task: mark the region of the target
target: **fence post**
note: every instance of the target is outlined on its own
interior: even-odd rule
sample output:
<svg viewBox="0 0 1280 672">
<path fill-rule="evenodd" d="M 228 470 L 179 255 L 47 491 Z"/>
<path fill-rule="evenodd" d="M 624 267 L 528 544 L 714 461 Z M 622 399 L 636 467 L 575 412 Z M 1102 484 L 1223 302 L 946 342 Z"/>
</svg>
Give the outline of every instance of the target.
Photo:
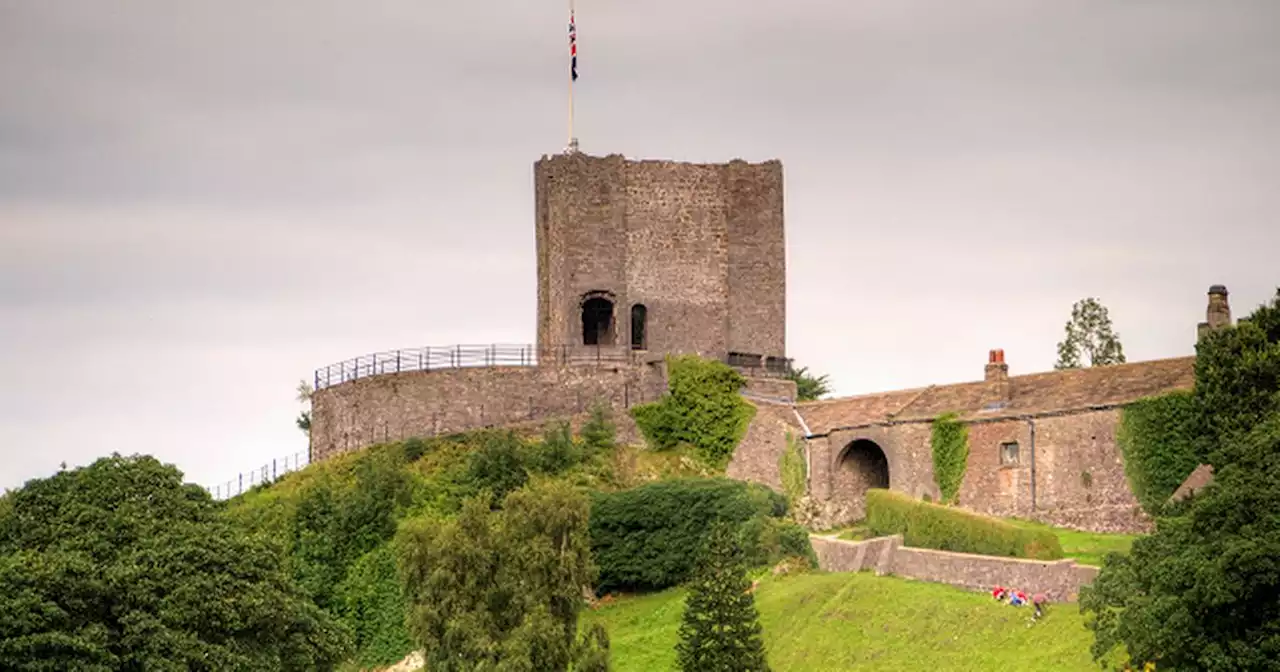
<svg viewBox="0 0 1280 672">
<path fill-rule="evenodd" d="M 276 480 L 277 476 L 277 471 L 276 460 L 277 459 L 273 458 L 272 467 L 272 481 Z"/>
<path fill-rule="evenodd" d="M 423 363 L 424 359 L 423 354 L 423 350 L 420 349 L 418 353 L 418 358 L 419 362 L 418 366 L 418 370 L 423 370 Z"/>
<path fill-rule="evenodd" d="M 425 356 L 426 362 L 424 370 L 430 370 L 430 353 L 431 349 L 430 346 L 425 346 Z"/>
<path fill-rule="evenodd" d="M 238 476 L 239 485 L 238 483 L 238 493 L 243 494 L 243 473 L 240 473 Z"/>
<path fill-rule="evenodd" d="M 396 354 L 396 371 L 398 374 L 401 370 L 401 351 L 397 349 Z"/>
</svg>

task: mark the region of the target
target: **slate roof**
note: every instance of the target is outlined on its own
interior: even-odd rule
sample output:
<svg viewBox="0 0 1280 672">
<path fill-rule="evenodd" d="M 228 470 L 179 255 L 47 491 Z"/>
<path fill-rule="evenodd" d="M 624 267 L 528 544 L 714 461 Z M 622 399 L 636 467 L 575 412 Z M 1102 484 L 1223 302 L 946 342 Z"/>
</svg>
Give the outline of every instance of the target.
<svg viewBox="0 0 1280 672">
<path fill-rule="evenodd" d="M 855 427 L 894 421 L 929 420 L 952 410 L 965 419 L 993 418 L 1050 413 L 1120 405 L 1178 389 L 1190 389 L 1194 381 L 1194 357 L 1181 357 L 1107 366 L 1045 372 L 1009 377 L 1010 398 L 1004 405 L 992 408 L 989 403 L 993 398 L 991 382 L 979 381 L 935 386 L 796 404 L 812 435 L 821 435 L 842 427 Z"/>
</svg>

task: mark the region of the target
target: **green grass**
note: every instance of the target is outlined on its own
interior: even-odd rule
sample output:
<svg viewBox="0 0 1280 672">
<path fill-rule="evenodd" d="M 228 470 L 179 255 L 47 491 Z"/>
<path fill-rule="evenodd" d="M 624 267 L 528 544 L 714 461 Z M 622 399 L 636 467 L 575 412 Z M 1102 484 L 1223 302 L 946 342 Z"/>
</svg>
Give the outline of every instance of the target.
<svg viewBox="0 0 1280 672">
<path fill-rule="evenodd" d="M 1127 554 L 1138 535 L 1111 533 L 1102 533 L 1088 532 L 1052 526 L 1041 523 L 1017 519 L 1007 519 L 1010 524 L 1026 529 L 1050 530 L 1057 535 L 1065 557 L 1074 559 L 1081 564 L 1101 566 L 1104 557 L 1111 552 Z"/>
<path fill-rule="evenodd" d="M 770 664 L 775 672 L 863 669 L 881 671 L 950 670 L 1037 670 L 1043 672 L 1097 670 L 1087 653 L 1092 640 L 1074 603 L 1050 605 L 1043 620 L 1030 624 L 1031 610 L 994 602 L 989 596 L 941 585 L 859 573 L 814 573 L 762 579 L 756 595 Z M 585 615 L 584 623 L 601 622 L 608 628 L 615 672 L 674 670 L 676 644 L 684 599 L 683 588 L 648 595 L 622 598 Z"/>
<path fill-rule="evenodd" d="M 1003 520 L 1017 527 L 1034 530 L 1048 530 L 1056 535 L 1066 558 L 1072 558 L 1081 564 L 1101 566 L 1103 558 L 1110 552 L 1128 553 L 1134 540 L 1140 535 L 1112 533 L 1097 533 L 1052 526 L 1045 524 L 1026 520 L 1009 518 Z M 875 536 L 862 521 L 848 526 L 825 532 L 824 534 L 834 534 L 841 540 L 859 541 Z"/>
</svg>

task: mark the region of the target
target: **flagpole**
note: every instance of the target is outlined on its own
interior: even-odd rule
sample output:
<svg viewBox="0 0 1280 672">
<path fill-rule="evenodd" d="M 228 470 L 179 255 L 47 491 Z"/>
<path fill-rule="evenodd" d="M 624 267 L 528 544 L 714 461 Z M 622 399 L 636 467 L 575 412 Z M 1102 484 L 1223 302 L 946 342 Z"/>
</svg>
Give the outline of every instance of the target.
<svg viewBox="0 0 1280 672">
<path fill-rule="evenodd" d="M 574 121 L 574 82 L 576 70 L 576 33 L 575 0 L 569 0 L 571 32 L 570 46 L 571 50 L 569 81 L 568 138 L 567 152 L 577 152 L 577 141 L 574 135 L 573 127 Z"/>
</svg>

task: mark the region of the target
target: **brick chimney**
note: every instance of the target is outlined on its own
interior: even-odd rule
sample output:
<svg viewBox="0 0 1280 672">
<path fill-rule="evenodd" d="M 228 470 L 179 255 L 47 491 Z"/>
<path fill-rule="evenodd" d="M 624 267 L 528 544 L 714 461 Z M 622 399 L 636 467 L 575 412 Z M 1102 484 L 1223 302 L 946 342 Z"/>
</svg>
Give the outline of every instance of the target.
<svg viewBox="0 0 1280 672">
<path fill-rule="evenodd" d="M 989 351 L 989 360 L 985 367 L 984 379 L 988 386 L 988 402 L 1010 401 L 1010 389 L 1007 363 L 1005 363 L 1004 353 L 1003 349 L 994 349 Z"/>
<path fill-rule="evenodd" d="M 1214 284 L 1208 289 L 1208 303 L 1206 311 L 1206 322 L 1198 323 L 1197 338 L 1203 337 L 1207 332 L 1231 325 L 1231 316 L 1227 288 L 1223 285 Z"/>
</svg>

